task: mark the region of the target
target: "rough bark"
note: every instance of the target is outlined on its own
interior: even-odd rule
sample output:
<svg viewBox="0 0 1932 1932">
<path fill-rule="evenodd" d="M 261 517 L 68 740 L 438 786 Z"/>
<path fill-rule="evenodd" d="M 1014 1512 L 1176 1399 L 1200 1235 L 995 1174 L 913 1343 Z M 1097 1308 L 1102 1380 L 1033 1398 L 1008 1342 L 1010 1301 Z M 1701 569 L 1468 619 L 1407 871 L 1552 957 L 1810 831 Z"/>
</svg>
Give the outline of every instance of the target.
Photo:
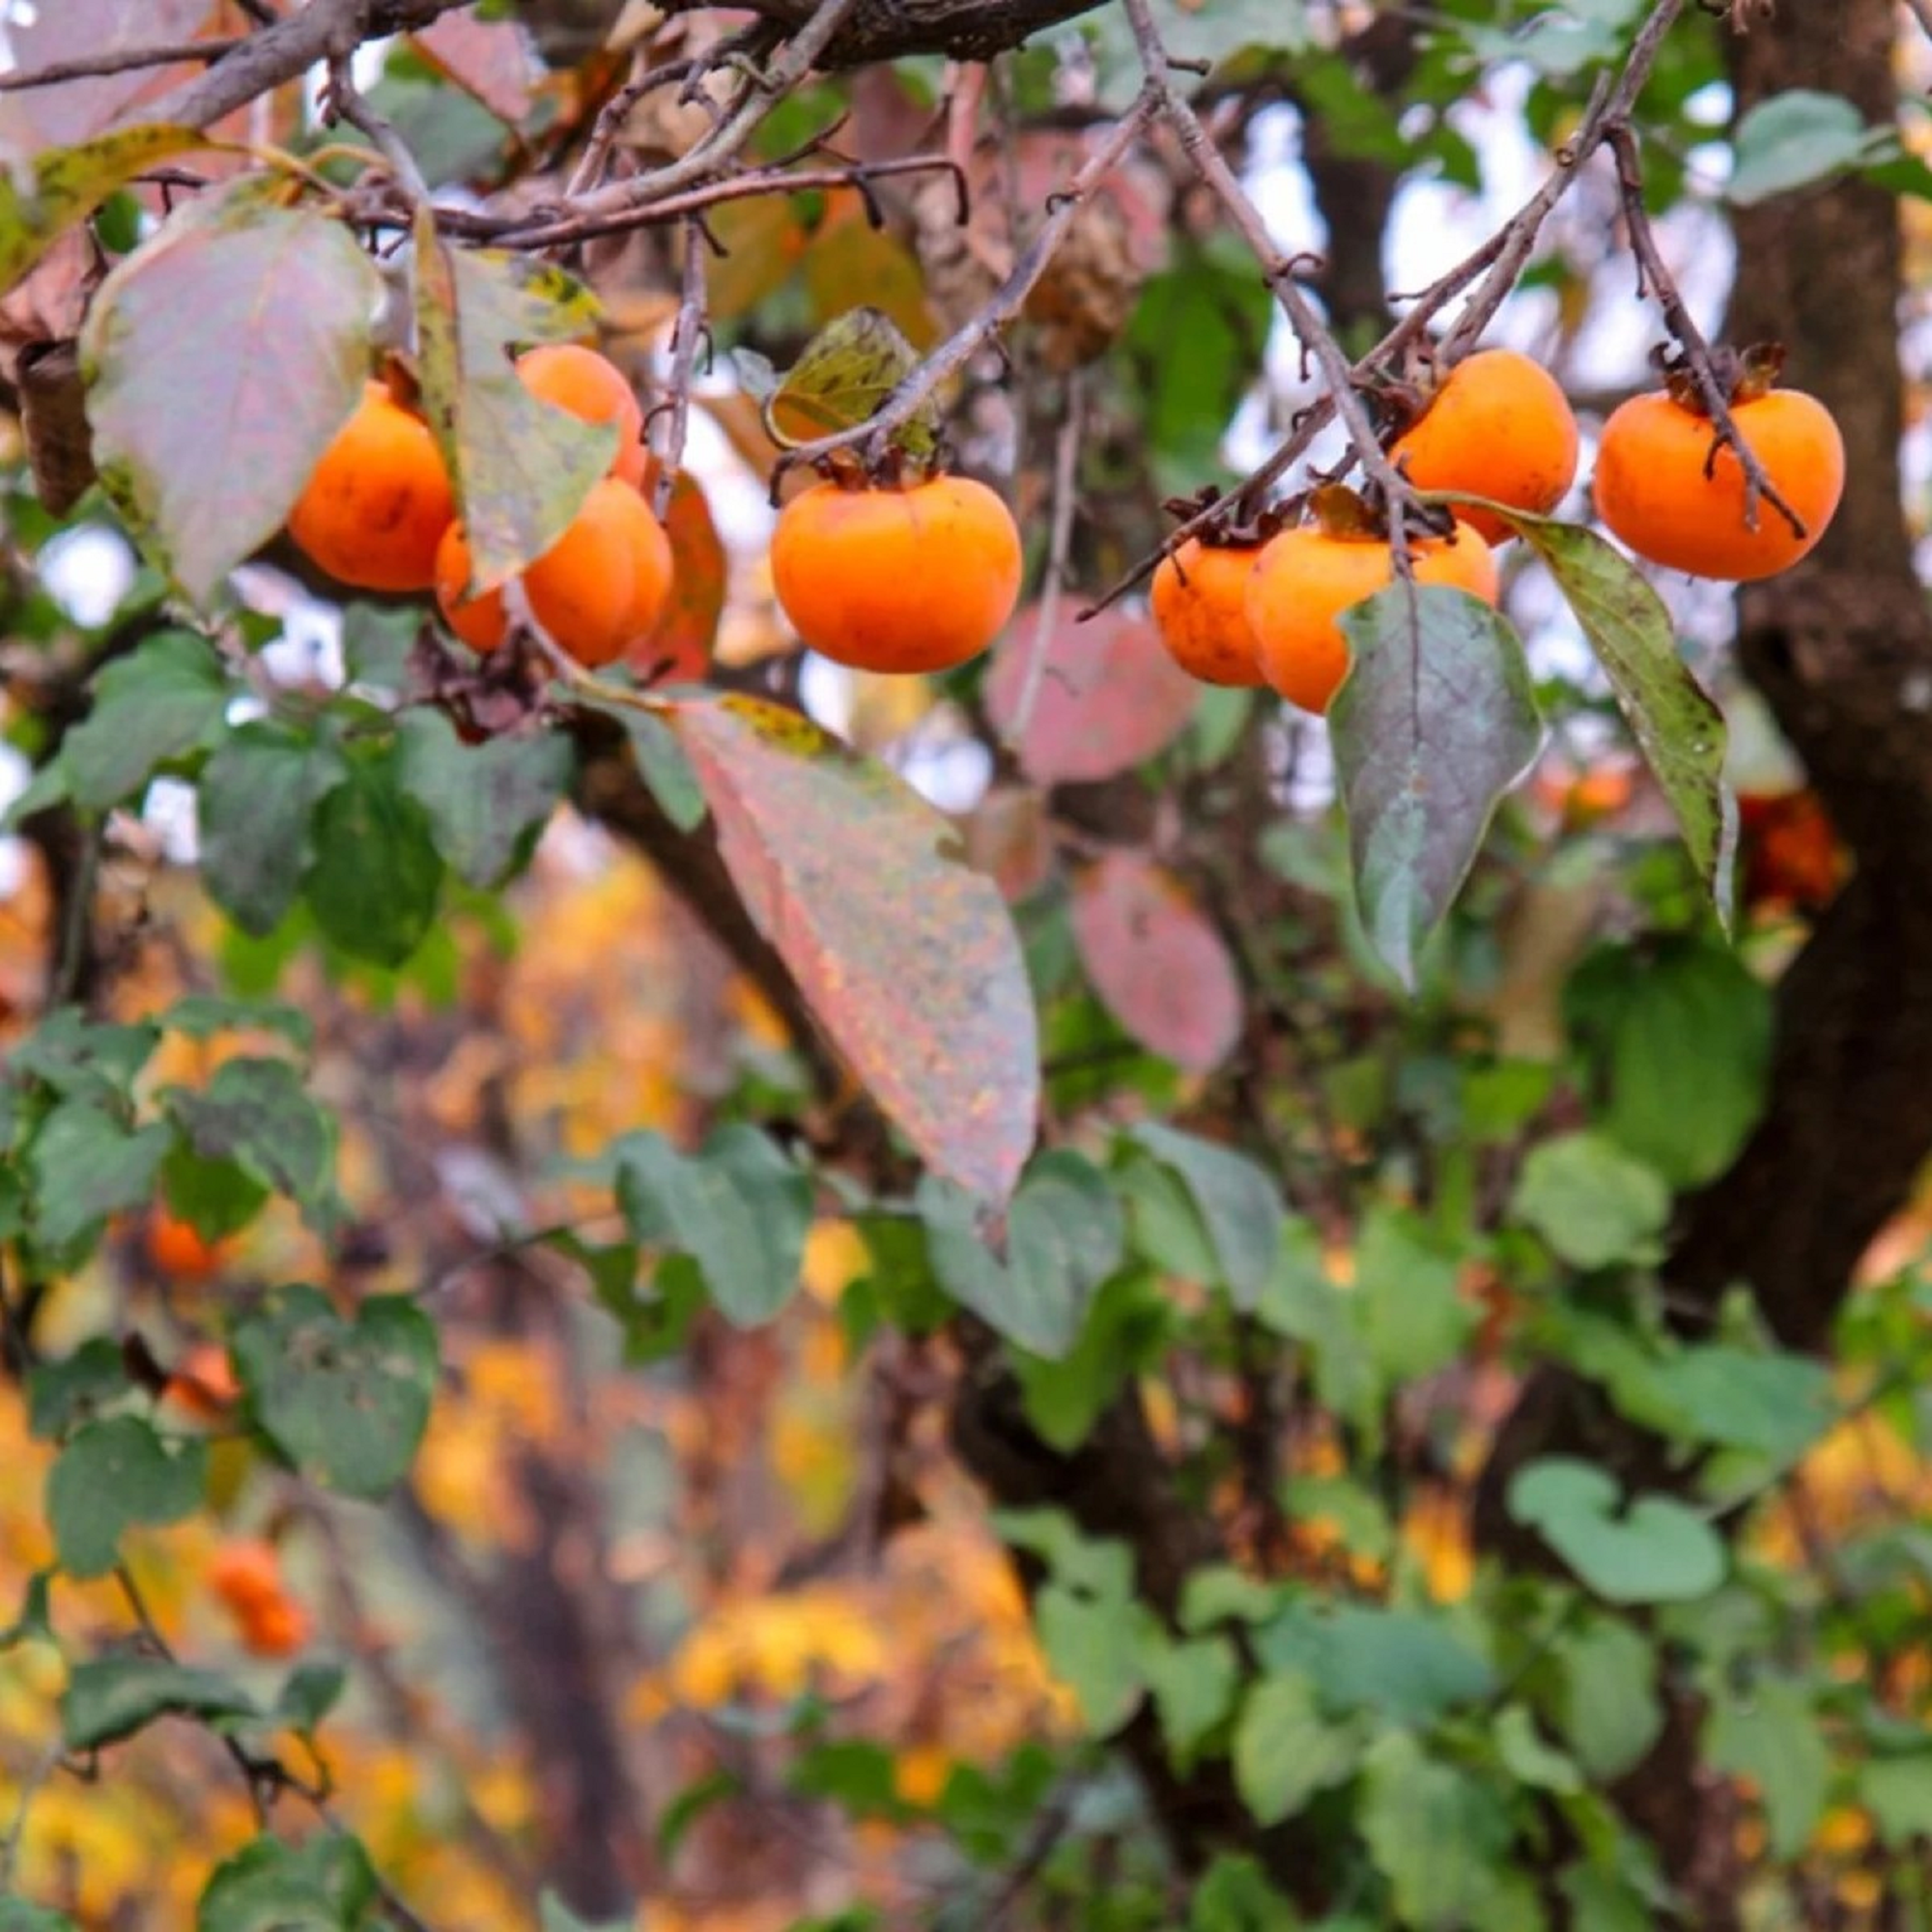
<svg viewBox="0 0 1932 1932">
<path fill-rule="evenodd" d="M 849 22 L 834 37 L 819 64 L 833 71 L 919 54 L 942 54 L 961 61 L 985 61 L 1017 45 L 1033 34 L 1096 9 L 1103 0 L 862 0 Z M 745 0 L 752 11 L 790 33 L 803 25 L 816 10 L 817 0 Z M 710 4 L 710 0 L 670 0 L 667 11 L 677 14 Z"/>
</svg>

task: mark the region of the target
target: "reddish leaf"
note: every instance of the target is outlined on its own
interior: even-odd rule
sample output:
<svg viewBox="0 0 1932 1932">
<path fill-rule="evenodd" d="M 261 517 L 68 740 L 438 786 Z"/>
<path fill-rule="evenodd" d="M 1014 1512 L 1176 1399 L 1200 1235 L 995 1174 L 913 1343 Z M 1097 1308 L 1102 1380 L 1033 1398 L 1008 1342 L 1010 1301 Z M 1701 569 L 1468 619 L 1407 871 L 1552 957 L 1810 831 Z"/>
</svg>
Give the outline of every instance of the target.
<svg viewBox="0 0 1932 1932">
<path fill-rule="evenodd" d="M 81 337 L 96 457 L 104 482 L 130 525 L 196 603 L 205 603 L 225 573 L 275 531 L 326 448 L 363 393 L 370 324 L 380 288 L 374 270 L 344 225 L 316 213 L 273 207 L 253 179 L 200 195 L 106 277 Z"/>
<path fill-rule="evenodd" d="M 1139 853 L 1115 852 L 1083 870 L 1074 881 L 1071 923 L 1085 968 L 1103 1005 L 1138 1042 L 1187 1070 L 1205 1073 L 1221 1064 L 1237 1042 L 1242 1016 L 1242 998 L 1234 964 L 1220 936 L 1179 879 Z"/>
<path fill-rule="evenodd" d="M 1019 903 L 1040 888 L 1053 873 L 1055 846 L 1044 795 L 1031 785 L 995 785 L 960 825 L 969 863 L 993 878 L 1009 903 Z"/>
<path fill-rule="evenodd" d="M 515 126 L 522 122 L 531 106 L 530 61 L 523 30 L 510 21 L 484 21 L 467 8 L 445 14 L 413 36 L 415 45 L 439 70 L 501 119 Z"/>
<path fill-rule="evenodd" d="M 698 682 L 705 678 L 725 600 L 728 559 L 701 485 L 687 472 L 680 472 L 673 483 L 665 524 L 671 544 L 675 567 L 670 604 L 650 640 L 632 654 L 632 662 L 641 670 L 653 671 L 667 682 Z"/>
<path fill-rule="evenodd" d="M 1031 777 L 1042 782 L 1082 782 L 1108 779 L 1159 753 L 1180 733 L 1191 716 L 1200 687 L 1169 658 L 1149 618 L 1115 608 L 1084 624 L 1075 621 L 1076 603 L 1069 599 L 1047 642 L 1023 736 L 1018 727 L 1036 652 L 1037 620 L 1033 608 L 1015 617 L 998 647 L 985 692 L 990 715 Z"/>
<path fill-rule="evenodd" d="M 797 980 L 827 1034 L 932 1171 L 996 1202 L 1009 1198 L 1035 1138 L 1038 1087 L 1037 1018 L 1017 936 L 993 883 L 963 865 L 953 828 L 901 781 L 795 714 L 760 700 L 734 697 L 668 706 L 718 826 L 722 853 L 749 910 Z"/>
<path fill-rule="evenodd" d="M 43 0 L 30 24 L 9 24 L 8 36 L 15 66 L 23 71 L 82 58 L 186 41 L 198 36 L 212 10 L 213 0 L 145 0 L 138 6 L 124 0 Z M 118 74 L 91 76 L 8 96 L 0 106 L 0 142 L 21 154 L 78 142 L 108 128 L 127 105 L 156 84 L 156 69 L 134 69 Z M 157 71 L 171 82 L 184 71 L 171 68 Z"/>
</svg>

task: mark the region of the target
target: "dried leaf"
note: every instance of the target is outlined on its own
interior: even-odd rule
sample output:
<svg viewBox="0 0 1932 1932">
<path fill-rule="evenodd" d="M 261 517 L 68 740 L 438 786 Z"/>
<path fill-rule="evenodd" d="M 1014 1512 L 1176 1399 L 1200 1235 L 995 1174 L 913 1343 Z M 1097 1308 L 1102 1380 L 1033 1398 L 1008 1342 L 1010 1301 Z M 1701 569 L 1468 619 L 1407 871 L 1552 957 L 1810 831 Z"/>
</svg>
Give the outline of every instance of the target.
<svg viewBox="0 0 1932 1932">
<path fill-rule="evenodd" d="M 1072 898 L 1072 929 L 1087 974 L 1106 1009 L 1138 1042 L 1189 1071 L 1207 1073 L 1222 1063 L 1239 1038 L 1243 1001 L 1234 964 L 1219 934 L 1178 878 L 1141 854 L 1122 851 L 1108 854 L 1075 877 Z"/>
<path fill-rule="evenodd" d="M 363 394 L 371 320 L 380 289 L 375 271 L 344 225 L 316 213 L 270 206 L 250 178 L 196 198 L 107 277 L 95 302 L 81 340 L 97 465 L 131 529 L 158 556 L 192 600 L 205 604 L 223 576 L 276 531 L 321 456 Z"/>
<path fill-rule="evenodd" d="M 854 308 L 826 326 L 809 344 L 765 409 L 767 426 L 781 442 L 797 442 L 857 427 L 870 419 L 918 361 L 917 354 L 894 321 L 876 308 Z M 929 401 L 892 440 L 912 455 L 926 456 L 936 444 L 939 431 L 938 410 Z"/>
<path fill-rule="evenodd" d="M 1043 783 L 1095 781 L 1130 769 L 1172 744 L 1190 719 L 1201 689 L 1166 653 L 1150 619 L 1117 607 L 1083 624 L 1068 602 L 1046 642 L 1023 735 L 1018 726 L 1037 643 L 1037 611 L 1032 608 L 1016 616 L 997 648 L 985 690 L 989 714 L 1030 776 Z"/>
<path fill-rule="evenodd" d="M 655 668 L 665 682 L 699 682 L 706 677 L 726 596 L 728 559 L 701 485 L 686 471 L 674 479 L 665 521 L 675 564 L 670 601 L 652 638 L 631 655 L 639 668 Z"/>
<path fill-rule="evenodd" d="M 1016 933 L 993 884 L 966 867 L 948 821 L 884 767 L 860 757 L 802 717 L 758 699 L 680 701 L 668 707 L 718 823 L 722 854 L 753 919 L 791 970 L 828 1035 L 932 1171 L 992 1201 L 1007 1199 L 1034 1142 L 1038 1088 L 1037 1018 Z"/>
</svg>

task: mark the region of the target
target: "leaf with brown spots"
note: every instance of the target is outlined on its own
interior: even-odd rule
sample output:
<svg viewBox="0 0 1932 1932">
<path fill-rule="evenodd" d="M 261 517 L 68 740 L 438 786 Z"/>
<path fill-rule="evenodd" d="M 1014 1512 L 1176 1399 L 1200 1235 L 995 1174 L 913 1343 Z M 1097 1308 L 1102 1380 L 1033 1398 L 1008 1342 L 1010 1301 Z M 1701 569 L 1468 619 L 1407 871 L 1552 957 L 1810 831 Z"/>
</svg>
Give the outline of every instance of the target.
<svg viewBox="0 0 1932 1932">
<path fill-rule="evenodd" d="M 788 966 L 831 1040 L 933 1172 L 997 1203 L 1009 1198 L 1035 1139 L 1039 1076 L 1035 1005 L 1016 932 L 993 883 L 966 866 L 951 824 L 885 767 L 864 758 L 799 715 L 760 700 L 731 697 L 668 705 L 718 826 L 722 854 L 750 913 Z"/>
</svg>

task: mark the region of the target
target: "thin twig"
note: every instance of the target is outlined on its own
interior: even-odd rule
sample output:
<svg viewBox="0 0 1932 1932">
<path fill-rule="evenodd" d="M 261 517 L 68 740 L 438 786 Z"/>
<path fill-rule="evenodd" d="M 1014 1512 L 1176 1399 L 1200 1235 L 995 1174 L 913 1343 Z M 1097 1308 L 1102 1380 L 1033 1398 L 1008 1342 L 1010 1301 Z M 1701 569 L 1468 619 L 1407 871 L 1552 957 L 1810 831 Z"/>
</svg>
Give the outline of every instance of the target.
<svg viewBox="0 0 1932 1932">
<path fill-rule="evenodd" d="M 1760 499 L 1776 507 L 1801 540 L 1808 535 L 1807 526 L 1782 495 L 1738 429 L 1724 384 L 1719 379 L 1708 343 L 1694 322 L 1662 256 L 1643 200 L 1641 174 L 1635 136 L 1627 124 L 1610 127 L 1605 137 L 1613 156 L 1632 250 L 1639 266 L 1640 282 L 1659 302 L 1667 327 L 1680 348 L 1715 433 L 1705 466 L 1705 475 L 1712 475 L 1719 446 L 1729 445 L 1739 462 L 1745 480 L 1745 525 L 1749 531 L 1757 530 Z"/>
<path fill-rule="evenodd" d="M 965 367 L 998 329 L 1018 316 L 1086 198 L 1132 146 L 1158 110 L 1158 98 L 1151 89 L 1146 89 L 1052 204 L 1042 224 L 992 298 L 894 388 L 878 411 L 863 423 L 786 451 L 780 457 L 774 481 L 791 467 L 822 459 L 835 451 L 866 443 L 882 452 L 892 433 L 911 420 L 942 384 Z"/>
<path fill-rule="evenodd" d="M 660 412 L 660 418 L 667 426 L 658 451 L 659 469 L 653 491 L 653 508 L 661 523 L 667 514 L 676 475 L 682 466 L 689 426 L 691 390 L 696 372 L 698 350 L 707 333 L 706 305 L 705 246 L 698 221 L 692 217 L 685 225 L 680 303 L 673 331 L 668 404 Z"/>
<path fill-rule="evenodd" d="M 1076 484 L 1084 416 L 1084 392 L 1078 368 L 1067 377 L 1065 415 L 1057 438 L 1053 483 L 1053 516 L 1046 570 L 1031 640 L 1025 674 L 1009 736 L 1011 744 L 1024 745 L 1040 691 L 1065 582 L 1077 497 Z"/>
<path fill-rule="evenodd" d="M 246 36 L 211 39 L 116 50 L 52 63 L 40 68 L 0 74 L 0 94 L 60 85 L 74 80 L 195 61 L 215 62 L 244 43 Z"/>
<path fill-rule="evenodd" d="M 431 190 L 414 156 L 391 124 L 372 106 L 355 83 L 351 54 L 340 52 L 331 54 L 327 64 L 327 78 L 320 105 L 326 123 L 345 122 L 367 137 L 387 166 L 395 182 L 414 205 L 428 204 Z"/>
</svg>

